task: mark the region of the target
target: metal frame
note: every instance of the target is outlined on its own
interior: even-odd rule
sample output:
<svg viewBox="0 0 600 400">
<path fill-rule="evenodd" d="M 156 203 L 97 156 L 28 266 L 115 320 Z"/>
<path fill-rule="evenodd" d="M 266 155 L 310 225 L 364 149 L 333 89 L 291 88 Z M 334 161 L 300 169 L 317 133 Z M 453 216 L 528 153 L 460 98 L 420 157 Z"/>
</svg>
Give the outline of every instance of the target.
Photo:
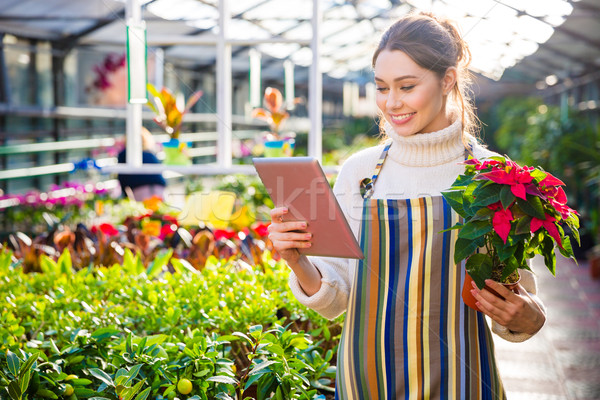
<svg viewBox="0 0 600 400">
<path fill-rule="evenodd" d="M 217 74 L 217 163 L 213 165 L 194 165 L 187 167 L 176 167 L 165 165 L 142 165 L 141 133 L 142 113 L 141 104 L 127 104 L 127 143 L 126 147 L 127 163 L 104 167 L 102 172 L 129 172 L 139 174 L 150 174 L 170 170 L 185 174 L 253 173 L 254 167 L 245 165 L 232 165 L 232 68 L 231 61 L 233 45 L 253 45 L 267 43 L 294 43 L 307 44 L 306 41 L 289 40 L 281 38 L 274 38 L 254 40 L 235 39 L 229 38 L 229 25 L 231 18 L 229 0 L 219 0 L 219 36 L 212 38 L 198 38 L 186 36 L 164 36 L 152 39 L 148 44 L 159 45 L 182 43 L 189 44 L 216 44 L 217 48 L 216 70 Z M 310 42 L 313 58 L 309 74 L 309 107 L 310 129 L 308 137 L 308 155 L 321 161 L 322 155 L 322 74 L 320 68 L 321 28 L 323 11 L 319 0 L 313 0 L 312 26 L 313 34 Z M 139 0 L 126 0 L 126 22 L 137 24 L 141 23 L 141 5 Z"/>
</svg>

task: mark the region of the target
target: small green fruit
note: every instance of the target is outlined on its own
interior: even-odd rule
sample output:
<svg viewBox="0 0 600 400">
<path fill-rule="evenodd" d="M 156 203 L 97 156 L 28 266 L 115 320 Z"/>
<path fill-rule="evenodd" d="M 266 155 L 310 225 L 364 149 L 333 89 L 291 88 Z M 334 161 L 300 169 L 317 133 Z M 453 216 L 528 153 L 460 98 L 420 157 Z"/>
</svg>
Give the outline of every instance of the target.
<svg viewBox="0 0 600 400">
<path fill-rule="evenodd" d="M 74 389 L 70 384 L 66 384 L 65 387 L 64 395 L 66 396 L 70 396 L 74 393 Z"/>
<path fill-rule="evenodd" d="M 185 378 L 181 378 L 183 379 L 180 379 L 177 385 L 177 388 L 180 393 L 185 395 L 190 393 L 192 391 L 193 387 L 191 381 Z"/>
</svg>

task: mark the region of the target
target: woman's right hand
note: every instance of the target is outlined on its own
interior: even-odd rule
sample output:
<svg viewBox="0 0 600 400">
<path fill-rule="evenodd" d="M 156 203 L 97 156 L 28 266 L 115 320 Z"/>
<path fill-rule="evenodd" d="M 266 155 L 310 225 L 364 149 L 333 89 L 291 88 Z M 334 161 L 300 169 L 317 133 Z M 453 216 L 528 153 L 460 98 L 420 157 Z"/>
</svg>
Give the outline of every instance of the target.
<svg viewBox="0 0 600 400">
<path fill-rule="evenodd" d="M 301 256 L 298 249 L 311 247 L 310 240 L 312 236 L 309 232 L 297 232 L 306 229 L 307 225 L 306 221 L 293 221 L 283 222 L 283 217 L 288 211 L 286 207 L 273 208 L 270 213 L 271 217 L 271 223 L 268 228 L 269 238 L 273 244 L 274 249 L 290 264 L 297 264 Z"/>
</svg>

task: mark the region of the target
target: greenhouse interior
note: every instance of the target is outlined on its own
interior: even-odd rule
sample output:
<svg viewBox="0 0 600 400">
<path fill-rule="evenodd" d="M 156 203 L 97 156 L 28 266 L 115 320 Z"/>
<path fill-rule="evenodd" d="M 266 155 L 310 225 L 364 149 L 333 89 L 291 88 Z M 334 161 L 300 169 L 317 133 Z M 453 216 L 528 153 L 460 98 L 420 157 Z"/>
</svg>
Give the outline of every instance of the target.
<svg viewBox="0 0 600 400">
<path fill-rule="evenodd" d="M 600 0 L 1 0 L 0 5 L 0 399 L 395 399 L 600 399 Z M 428 64 L 420 54 L 440 48 L 445 57 L 456 49 L 425 38 L 425 25 L 461 46 L 448 66 L 441 55 Z M 469 80 L 464 82 L 459 63 L 467 59 L 465 45 L 470 53 Z M 510 287 L 502 280 L 515 273 L 522 279 Z M 472 293 L 477 305 L 468 305 L 464 291 Z M 488 283 L 496 266 L 500 278 Z M 347 254 L 352 244 L 360 256 Z"/>
</svg>

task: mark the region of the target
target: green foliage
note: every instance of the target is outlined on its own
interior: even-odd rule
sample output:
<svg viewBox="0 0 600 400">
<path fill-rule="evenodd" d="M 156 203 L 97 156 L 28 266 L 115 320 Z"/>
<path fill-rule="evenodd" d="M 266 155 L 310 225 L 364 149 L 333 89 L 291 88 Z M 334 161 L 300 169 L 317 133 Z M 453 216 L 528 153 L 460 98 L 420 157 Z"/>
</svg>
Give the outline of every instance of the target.
<svg viewBox="0 0 600 400">
<path fill-rule="evenodd" d="M 53 261 L 43 273 L 25 273 L 9 252 L 1 252 L 0 267 L 3 278 L 0 282 L 0 308 L 6 310 L 0 317 L 0 397 L 10 399 L 40 398 L 153 399 L 171 398 L 179 379 L 186 378 L 192 382 L 194 390 L 188 395 L 176 394 L 180 399 L 251 398 L 272 398 L 311 399 L 317 394 L 331 392 L 335 368 L 332 363 L 341 329 L 340 320 L 331 322 L 300 305 L 287 288 L 288 267 L 271 259 L 269 253 L 263 253 L 264 265 L 244 270 L 237 263 L 210 258 L 202 272 L 186 267 L 171 273 L 151 267 L 144 269 L 131 253 L 124 265 L 68 270 Z M 156 263 L 163 264 L 166 254 Z"/>
</svg>

